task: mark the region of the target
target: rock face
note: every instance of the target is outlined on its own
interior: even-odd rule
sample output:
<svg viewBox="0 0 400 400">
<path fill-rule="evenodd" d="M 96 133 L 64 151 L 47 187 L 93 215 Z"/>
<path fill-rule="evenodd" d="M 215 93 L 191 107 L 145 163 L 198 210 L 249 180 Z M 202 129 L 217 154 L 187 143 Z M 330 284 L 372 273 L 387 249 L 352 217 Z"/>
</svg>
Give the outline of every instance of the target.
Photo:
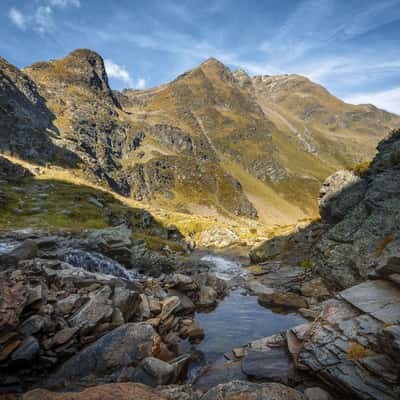
<svg viewBox="0 0 400 400">
<path fill-rule="evenodd" d="M 366 174 L 361 179 L 349 174 L 341 180 L 337 176 L 329 179 L 325 189 L 326 193 L 321 200 L 321 216 L 326 219 L 328 223 L 334 223 L 318 243 L 316 247 L 316 257 L 317 271 L 330 282 L 340 288 L 352 286 L 370 277 L 382 276 L 386 277 L 399 272 L 396 255 L 398 248 L 398 239 L 400 228 L 400 205 L 399 201 L 400 189 L 400 175 L 398 171 L 399 163 L 398 159 L 400 144 L 400 131 L 394 131 L 389 138 L 381 142 L 378 147 L 378 152 Z M 338 179 L 338 192 L 334 188 Z"/>
</svg>

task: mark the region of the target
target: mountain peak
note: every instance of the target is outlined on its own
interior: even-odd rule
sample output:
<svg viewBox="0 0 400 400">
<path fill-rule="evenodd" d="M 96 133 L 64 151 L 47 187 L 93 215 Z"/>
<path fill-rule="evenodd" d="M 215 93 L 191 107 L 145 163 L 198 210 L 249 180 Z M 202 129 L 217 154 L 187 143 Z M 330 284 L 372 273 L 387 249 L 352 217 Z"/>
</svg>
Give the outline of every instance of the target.
<svg viewBox="0 0 400 400">
<path fill-rule="evenodd" d="M 38 82 L 42 82 L 54 89 L 74 86 L 81 87 L 103 93 L 112 100 L 112 102 L 118 106 L 118 103 L 112 93 L 108 80 L 103 59 L 98 53 L 89 49 L 78 49 L 73 51 L 63 58 L 44 62 L 37 62 L 28 67 L 23 70 L 30 75 Z"/>
</svg>

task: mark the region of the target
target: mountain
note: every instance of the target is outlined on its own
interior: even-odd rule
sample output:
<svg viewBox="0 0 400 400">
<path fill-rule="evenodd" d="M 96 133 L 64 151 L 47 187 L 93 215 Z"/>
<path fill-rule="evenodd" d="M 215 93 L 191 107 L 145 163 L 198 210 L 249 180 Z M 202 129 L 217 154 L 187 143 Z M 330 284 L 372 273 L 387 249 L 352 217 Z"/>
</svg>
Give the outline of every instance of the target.
<svg viewBox="0 0 400 400">
<path fill-rule="evenodd" d="M 148 90 L 126 90 L 119 92 L 111 90 L 102 58 L 93 51 L 82 49 L 74 51 L 62 59 L 36 63 L 20 70 L 1 59 L 0 92 L 0 148 L 4 152 L 40 163 L 56 164 L 69 170 L 82 172 L 86 178 L 145 204 L 186 213 L 214 216 L 220 220 L 257 217 L 269 224 L 288 224 L 317 214 L 317 194 L 322 181 L 336 169 L 350 166 L 370 159 L 377 143 L 388 130 L 399 125 L 400 117 L 367 105 L 356 106 L 344 103 L 316 84 L 303 77 L 295 75 L 250 77 L 243 71 L 232 72 L 216 59 L 210 59 L 167 84 Z"/>
</svg>

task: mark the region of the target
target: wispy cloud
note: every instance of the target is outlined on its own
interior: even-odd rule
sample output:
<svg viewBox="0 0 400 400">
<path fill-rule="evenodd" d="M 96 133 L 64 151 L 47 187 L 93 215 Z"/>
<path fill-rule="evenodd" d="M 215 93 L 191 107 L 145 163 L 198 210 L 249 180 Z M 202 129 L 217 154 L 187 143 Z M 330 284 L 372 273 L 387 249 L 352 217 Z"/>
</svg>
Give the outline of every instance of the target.
<svg viewBox="0 0 400 400">
<path fill-rule="evenodd" d="M 12 23 L 18 27 L 19 29 L 24 30 L 26 29 L 26 19 L 24 15 L 17 9 L 13 7 L 9 10 L 8 15 L 8 16 Z"/>
<path fill-rule="evenodd" d="M 144 89 L 146 86 L 146 80 L 143 78 L 139 78 L 137 81 L 137 85 L 136 85 L 138 89 Z"/>
<path fill-rule="evenodd" d="M 400 116 L 400 87 L 399 87 L 388 90 L 366 93 L 360 93 L 352 95 L 344 99 L 346 102 L 354 104 L 373 104 L 388 111 L 399 114 Z"/>
<path fill-rule="evenodd" d="M 55 26 L 54 17 L 54 10 L 59 9 L 64 9 L 68 7 L 73 7 L 80 8 L 80 0 L 44 0 L 37 3 L 36 7 L 28 13 L 14 7 L 9 10 L 8 16 L 12 23 L 20 29 L 22 30 L 31 29 L 42 34 L 54 30 Z"/>
</svg>

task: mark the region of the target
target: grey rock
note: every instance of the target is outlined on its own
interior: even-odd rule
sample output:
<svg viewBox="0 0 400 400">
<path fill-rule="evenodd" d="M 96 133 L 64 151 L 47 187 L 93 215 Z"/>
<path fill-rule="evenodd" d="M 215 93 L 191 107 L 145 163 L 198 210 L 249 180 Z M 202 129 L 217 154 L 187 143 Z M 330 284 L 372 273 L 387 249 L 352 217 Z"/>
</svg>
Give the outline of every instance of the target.
<svg viewBox="0 0 400 400">
<path fill-rule="evenodd" d="M 36 338 L 32 336 L 28 336 L 22 343 L 12 354 L 11 359 L 16 362 L 31 362 L 39 352 L 40 348 L 39 344 Z"/>
<path fill-rule="evenodd" d="M 320 195 L 319 208 L 322 219 L 330 223 L 335 223 L 343 219 L 347 212 L 348 212 L 361 201 L 365 193 L 367 186 L 366 180 L 361 179 L 348 170 L 342 170 L 335 173 L 326 179 L 320 191 Z"/>
<path fill-rule="evenodd" d="M 147 357 L 142 361 L 136 369 L 134 377 L 135 381 L 154 387 L 160 385 L 165 385 L 169 383 L 173 383 L 172 381 L 174 377 L 174 367 L 166 362 L 156 358 L 152 357 Z"/>
<path fill-rule="evenodd" d="M 111 294 L 111 290 L 109 286 L 105 286 L 98 290 L 89 301 L 76 312 L 69 320 L 70 324 L 74 327 L 78 327 L 82 329 L 91 329 L 101 322 L 106 320 L 112 316 L 113 308 L 109 299 Z"/>
<path fill-rule="evenodd" d="M 200 290 L 200 295 L 198 304 L 201 306 L 205 307 L 209 307 L 214 306 L 217 302 L 217 298 L 218 294 L 217 293 L 212 287 L 208 286 L 202 286 Z"/>
<path fill-rule="evenodd" d="M 329 393 L 322 389 L 318 387 L 313 387 L 311 388 L 307 388 L 304 392 L 305 400 L 332 400 L 332 398 Z"/>
<path fill-rule="evenodd" d="M 377 280 L 375 281 L 368 281 L 340 292 L 340 296 L 355 307 L 385 323 L 397 324 L 400 323 L 400 289 L 388 281 Z"/>
<path fill-rule="evenodd" d="M 79 381 L 81 378 L 93 376 L 101 376 L 120 368 L 126 367 L 138 362 L 142 359 L 151 355 L 153 341 L 159 337 L 152 327 L 146 323 L 128 323 L 119 327 L 108 333 L 66 361 L 56 373 L 51 376 L 48 381 L 48 386 L 68 385 L 69 382 Z"/>
</svg>

